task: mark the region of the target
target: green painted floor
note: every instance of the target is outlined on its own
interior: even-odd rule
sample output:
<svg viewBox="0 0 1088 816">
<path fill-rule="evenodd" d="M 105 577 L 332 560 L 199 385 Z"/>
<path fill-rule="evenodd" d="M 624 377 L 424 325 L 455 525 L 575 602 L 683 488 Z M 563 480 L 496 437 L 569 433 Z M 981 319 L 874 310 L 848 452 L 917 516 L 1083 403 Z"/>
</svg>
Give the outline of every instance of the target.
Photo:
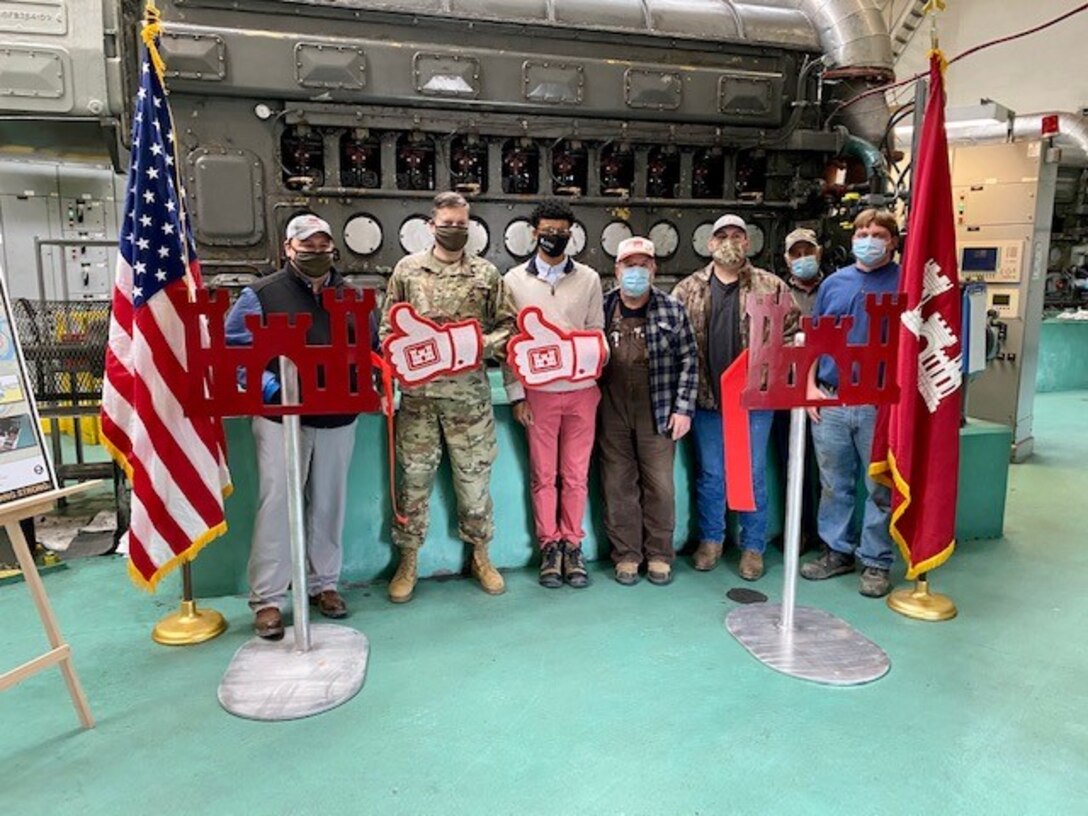
<svg viewBox="0 0 1088 816">
<path fill-rule="evenodd" d="M 619 587 L 599 568 L 586 592 L 540 590 L 528 570 L 508 574 L 509 593 L 490 599 L 466 581 L 426 582 L 406 608 L 387 603 L 383 586 L 349 591 L 353 624 L 366 632 L 372 643 L 371 670 L 360 696 L 334 712 L 289 724 L 262 724 L 235 719 L 218 708 L 215 687 L 231 655 L 249 636 L 247 609 L 241 598 L 215 602 L 233 623 L 228 635 L 199 647 L 167 650 L 147 637 L 152 624 L 175 605 L 167 597 L 148 598 L 130 587 L 120 560 L 85 560 L 46 581 L 99 723 L 94 731 L 81 734 L 55 669 L 0 695 L 0 811 L 21 816 L 116 814 L 382 814 L 661 814 L 1083 814 L 1088 812 L 1088 597 L 1088 550 L 1082 518 L 1088 487 L 1088 391 L 1039 395 L 1036 404 L 1036 457 L 1011 471 L 1006 540 L 967 543 L 934 578 L 960 605 L 961 617 L 944 625 L 909 621 L 858 595 L 854 578 L 800 586 L 800 601 L 835 612 L 887 649 L 893 668 L 885 679 L 858 689 L 829 689 L 779 676 L 751 659 L 723 629 L 727 589 L 738 584 L 734 563 L 705 575 L 682 566 L 672 587 Z M 31 656 L 45 646 L 24 586 L 0 587 L 0 671 Z M 772 557 L 769 574 L 757 587 L 776 598 L 781 580 L 781 560 Z"/>
</svg>

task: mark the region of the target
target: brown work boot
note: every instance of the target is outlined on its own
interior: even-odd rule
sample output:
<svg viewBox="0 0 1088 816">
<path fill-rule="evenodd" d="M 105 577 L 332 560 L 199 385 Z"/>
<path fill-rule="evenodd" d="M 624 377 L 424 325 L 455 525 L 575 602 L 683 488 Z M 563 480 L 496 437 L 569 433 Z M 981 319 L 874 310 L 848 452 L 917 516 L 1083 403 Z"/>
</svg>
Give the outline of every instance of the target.
<svg viewBox="0 0 1088 816">
<path fill-rule="evenodd" d="M 672 579 L 672 575 L 671 564 L 663 560 L 652 560 L 648 561 L 647 570 L 647 577 L 650 582 L 656 585 L 665 585 L 670 583 Z"/>
<path fill-rule="evenodd" d="M 635 562 L 622 562 L 615 565 L 615 580 L 622 585 L 629 586 L 636 584 L 639 579 L 639 563 Z"/>
<path fill-rule="evenodd" d="M 310 596 L 311 603 L 316 604 L 321 615 L 327 618 L 334 619 L 340 619 L 348 617 L 348 610 L 344 601 L 338 592 L 335 589 L 323 591 L 316 595 Z"/>
<path fill-rule="evenodd" d="M 762 554 L 752 550 L 743 550 L 739 565 L 739 574 L 744 580 L 751 581 L 758 580 L 764 574 L 764 566 Z"/>
<path fill-rule="evenodd" d="M 409 548 L 402 548 L 400 559 L 396 572 L 388 586 L 388 595 L 390 600 L 395 603 L 404 603 L 411 600 L 418 579 L 417 562 L 418 554 L 417 550 Z"/>
<path fill-rule="evenodd" d="M 493 566 L 490 561 L 487 545 L 475 545 L 473 551 L 471 567 L 472 574 L 478 581 L 485 592 L 494 595 L 502 594 L 505 590 L 505 585 L 502 576 Z"/>
<path fill-rule="evenodd" d="M 258 637 L 268 640 L 281 640 L 284 635 L 284 629 L 281 611 L 275 607 L 266 607 L 256 611 L 254 626 L 255 631 Z"/>
<path fill-rule="evenodd" d="M 693 565 L 696 570 L 703 571 L 709 571 L 715 568 L 722 555 L 723 547 L 721 543 L 704 540 L 699 542 L 698 546 L 693 556 Z"/>
</svg>

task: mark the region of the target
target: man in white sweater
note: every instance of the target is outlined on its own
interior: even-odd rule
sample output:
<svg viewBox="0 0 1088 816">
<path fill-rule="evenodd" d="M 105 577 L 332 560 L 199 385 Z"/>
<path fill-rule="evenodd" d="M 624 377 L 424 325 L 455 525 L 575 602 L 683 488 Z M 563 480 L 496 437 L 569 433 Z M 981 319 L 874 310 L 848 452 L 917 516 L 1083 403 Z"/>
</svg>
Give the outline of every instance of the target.
<svg viewBox="0 0 1088 816">
<path fill-rule="evenodd" d="M 541 549 L 540 584 L 553 589 L 565 582 L 574 588 L 589 584 L 581 548 L 584 533 L 582 522 L 585 513 L 589 462 L 594 443 L 596 412 L 601 395 L 594 378 L 557 381 L 528 388 L 508 366 L 504 371 L 507 392 L 515 419 L 527 429 L 535 535 Z M 503 281 L 520 315 L 528 307 L 536 307 L 545 321 L 561 331 L 603 331 L 602 287 L 599 274 L 590 267 L 572 260 L 566 252 L 575 218 L 570 206 L 560 201 L 548 201 L 538 205 L 530 217 L 538 250 L 528 261 L 506 272 Z"/>
</svg>

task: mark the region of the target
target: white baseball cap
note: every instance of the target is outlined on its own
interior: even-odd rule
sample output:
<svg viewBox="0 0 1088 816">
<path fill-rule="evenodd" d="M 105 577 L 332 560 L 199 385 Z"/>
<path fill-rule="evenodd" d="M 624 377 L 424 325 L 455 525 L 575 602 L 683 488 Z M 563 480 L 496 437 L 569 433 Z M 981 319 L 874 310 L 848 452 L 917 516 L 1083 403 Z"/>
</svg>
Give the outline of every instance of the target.
<svg viewBox="0 0 1088 816">
<path fill-rule="evenodd" d="M 648 239 L 641 237 L 631 237 L 620 242 L 617 248 L 616 261 L 620 262 L 631 256 L 638 255 L 645 255 L 651 258 L 655 258 L 656 253 L 654 244 Z"/>
<path fill-rule="evenodd" d="M 323 233 L 332 238 L 332 231 L 330 225 L 324 220 L 313 214 L 304 214 L 293 217 L 286 227 L 285 236 L 288 241 L 293 239 L 304 240 L 318 233 Z"/>
<path fill-rule="evenodd" d="M 727 214 L 718 218 L 714 223 L 712 230 L 712 235 L 717 233 L 724 228 L 732 226 L 740 229 L 747 234 L 747 226 L 745 222 L 740 216 L 733 214 Z"/>
</svg>

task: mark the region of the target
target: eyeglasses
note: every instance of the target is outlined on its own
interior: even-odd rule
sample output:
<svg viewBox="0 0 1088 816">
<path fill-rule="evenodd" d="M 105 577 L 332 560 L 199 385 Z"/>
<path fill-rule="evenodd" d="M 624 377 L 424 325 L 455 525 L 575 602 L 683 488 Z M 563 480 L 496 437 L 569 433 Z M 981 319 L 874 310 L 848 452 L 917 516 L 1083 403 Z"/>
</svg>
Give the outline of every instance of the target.
<svg viewBox="0 0 1088 816">
<path fill-rule="evenodd" d="M 560 230 L 550 229 L 548 230 L 543 230 L 539 231 L 539 235 L 549 237 L 570 237 L 572 233 L 568 230 Z"/>
</svg>

